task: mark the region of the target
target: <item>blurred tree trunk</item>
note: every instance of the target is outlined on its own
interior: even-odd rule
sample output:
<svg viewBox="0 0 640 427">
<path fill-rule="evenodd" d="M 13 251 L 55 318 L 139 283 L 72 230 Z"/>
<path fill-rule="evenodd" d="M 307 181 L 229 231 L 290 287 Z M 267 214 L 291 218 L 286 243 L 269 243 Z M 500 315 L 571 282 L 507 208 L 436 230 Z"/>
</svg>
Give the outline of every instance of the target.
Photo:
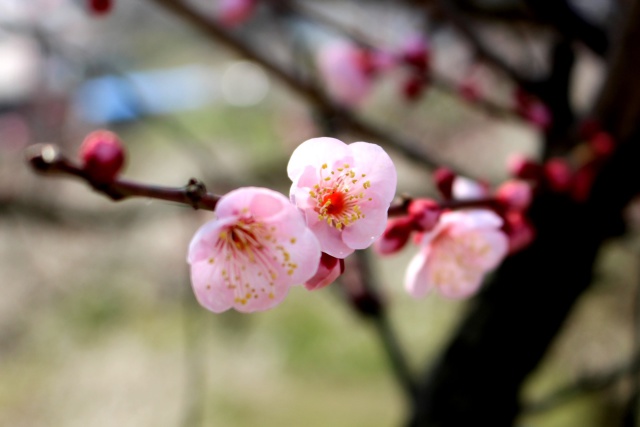
<svg viewBox="0 0 640 427">
<path fill-rule="evenodd" d="M 619 144 L 616 153 L 598 176 L 589 200 L 583 204 L 558 195 L 544 195 L 536 199 L 531 210 L 531 218 L 539 233 L 535 243 L 527 249 L 507 260 L 476 299 L 440 357 L 425 374 L 414 413 L 408 421 L 410 427 L 426 426 L 433 427 L 478 425 L 495 427 L 512 426 L 519 411 L 519 391 L 528 374 L 534 370 L 570 312 L 575 302 L 591 282 L 594 262 L 601 246 L 607 238 L 620 234 L 623 230 L 621 211 L 640 188 L 640 111 L 640 80 L 638 76 L 640 56 L 640 1 L 633 1 L 624 15 L 625 23 L 612 27 L 621 29 L 612 39 L 608 74 L 594 113 Z"/>
</svg>

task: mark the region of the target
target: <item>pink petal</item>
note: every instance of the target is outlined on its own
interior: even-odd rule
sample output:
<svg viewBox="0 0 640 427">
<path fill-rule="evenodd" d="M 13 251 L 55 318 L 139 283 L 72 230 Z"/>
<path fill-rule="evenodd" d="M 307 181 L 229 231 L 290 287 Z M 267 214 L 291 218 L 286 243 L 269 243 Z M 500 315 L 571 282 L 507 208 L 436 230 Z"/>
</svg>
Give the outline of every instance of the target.
<svg viewBox="0 0 640 427">
<path fill-rule="evenodd" d="M 344 229 L 342 239 L 347 246 L 354 249 L 364 249 L 368 247 L 380 237 L 386 228 L 386 223 L 388 215 L 388 207 L 376 209 L 362 209 L 366 216 L 356 221 Z"/>
<path fill-rule="evenodd" d="M 218 266 L 212 265 L 205 260 L 191 265 L 191 281 L 194 292 L 198 301 L 202 306 L 211 311 L 216 313 L 220 313 L 225 311 L 232 307 L 234 303 L 234 295 L 224 287 L 219 286 L 215 281 L 219 275 Z"/>
<path fill-rule="evenodd" d="M 342 232 L 328 225 L 324 222 L 318 222 L 315 224 L 310 226 L 311 231 L 313 232 L 320 242 L 322 252 L 324 252 L 336 258 L 345 258 L 354 252 L 354 249 L 345 244 L 342 238 Z"/>
<path fill-rule="evenodd" d="M 344 159 L 348 162 L 347 158 L 350 158 L 347 145 L 338 139 L 326 137 L 320 137 L 307 140 L 297 147 L 292 154 L 287 167 L 288 176 L 295 184 L 303 171 L 310 165 L 317 169 L 325 163 L 332 165 L 338 160 Z"/>
<path fill-rule="evenodd" d="M 305 287 L 309 290 L 317 290 L 325 287 L 334 282 L 344 271 L 344 262 L 342 259 L 334 258 L 327 254 L 323 253 L 321 257 L 317 271 L 315 275 L 305 282 Z"/>
<path fill-rule="evenodd" d="M 478 182 L 462 176 L 458 176 L 453 180 L 452 194 L 454 199 L 461 200 L 467 200 L 483 198 L 488 196 L 489 192 L 487 187 Z"/>
<path fill-rule="evenodd" d="M 430 252 L 428 248 L 422 248 L 411 260 L 407 268 L 405 276 L 405 288 L 408 293 L 415 298 L 422 298 L 429 292 L 432 287 L 428 279 L 428 272 L 426 268 L 426 264 L 429 257 Z"/>
<path fill-rule="evenodd" d="M 359 173 L 366 174 L 365 179 L 370 181 L 371 185 L 379 196 L 381 201 L 386 203 L 390 203 L 395 195 L 397 184 L 397 174 L 395 166 L 387 153 L 379 145 L 363 142 L 357 142 L 347 145 L 352 153 Z"/>
</svg>

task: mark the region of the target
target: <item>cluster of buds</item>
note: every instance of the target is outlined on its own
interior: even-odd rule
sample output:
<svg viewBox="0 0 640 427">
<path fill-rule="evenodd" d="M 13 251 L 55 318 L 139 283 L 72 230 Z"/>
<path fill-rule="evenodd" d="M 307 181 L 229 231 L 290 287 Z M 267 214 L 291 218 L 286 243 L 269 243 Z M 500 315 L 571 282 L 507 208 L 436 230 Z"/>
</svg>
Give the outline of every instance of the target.
<svg viewBox="0 0 640 427">
<path fill-rule="evenodd" d="M 384 72 L 396 67 L 402 66 L 409 72 L 401 87 L 401 91 L 406 100 L 416 100 L 421 96 L 428 85 L 430 64 L 430 51 L 426 40 L 421 36 L 414 36 L 407 39 L 397 52 L 382 51 L 362 46 L 343 40 L 325 44 L 318 52 L 317 59 L 317 66 L 328 93 L 339 103 L 351 107 L 360 105 L 370 93 L 377 78 Z"/>
<path fill-rule="evenodd" d="M 403 248 L 413 235 L 420 249 L 409 265 L 405 279 L 405 288 L 413 297 L 422 297 L 431 290 L 436 290 L 444 296 L 452 298 L 463 298 L 474 294 L 479 288 L 486 273 L 496 267 L 507 254 L 521 249 L 533 240 L 533 229 L 523 216 L 531 201 L 531 187 L 523 181 L 507 181 L 492 193 L 487 185 L 457 176 L 447 169 L 440 169 L 433 176 L 443 199 L 440 203 L 430 199 L 416 199 L 408 201 L 406 215 L 390 220 L 384 233 L 374 247 L 382 254 L 392 254 Z"/>
<path fill-rule="evenodd" d="M 585 202 L 589 197 L 593 184 L 598 172 L 613 153 L 615 148 L 615 140 L 606 132 L 590 126 L 581 135 L 584 142 L 575 148 L 568 159 L 557 157 L 552 158 L 541 164 L 521 156 L 513 156 L 509 162 L 509 168 L 513 176 L 530 182 L 539 189 L 568 195 L 577 202 Z"/>
</svg>

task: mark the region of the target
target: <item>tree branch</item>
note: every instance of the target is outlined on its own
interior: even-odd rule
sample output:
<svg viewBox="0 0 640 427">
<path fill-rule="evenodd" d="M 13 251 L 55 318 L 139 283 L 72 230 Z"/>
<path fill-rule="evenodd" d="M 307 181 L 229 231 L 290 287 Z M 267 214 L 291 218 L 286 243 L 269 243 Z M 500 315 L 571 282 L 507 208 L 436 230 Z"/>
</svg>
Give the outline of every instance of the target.
<svg viewBox="0 0 640 427">
<path fill-rule="evenodd" d="M 64 175 L 76 177 L 86 182 L 96 191 L 105 195 L 114 201 L 120 201 L 128 198 L 139 197 L 150 198 L 189 205 L 195 209 L 209 210 L 213 211 L 220 197 L 207 192 L 204 184 L 192 178 L 185 187 L 178 188 L 155 186 L 117 179 L 111 182 L 105 183 L 96 181 L 81 168 L 77 166 L 61 155 L 58 148 L 51 144 L 39 144 L 30 147 L 27 156 L 28 162 L 35 171 L 47 175 Z"/>
<path fill-rule="evenodd" d="M 421 146 L 418 142 L 398 137 L 386 130 L 376 126 L 364 119 L 360 118 L 336 104 L 317 86 L 288 71 L 269 56 L 225 30 L 218 24 L 206 18 L 180 0 L 148 0 L 172 13 L 200 31 L 210 39 L 225 46 L 234 52 L 262 66 L 290 89 L 303 98 L 328 117 L 336 117 L 342 126 L 347 129 L 369 139 L 373 139 L 404 155 L 409 159 L 420 163 L 430 168 L 444 165 L 448 163 L 432 152 Z M 458 169 L 452 166 L 447 166 L 454 170 Z"/>
</svg>

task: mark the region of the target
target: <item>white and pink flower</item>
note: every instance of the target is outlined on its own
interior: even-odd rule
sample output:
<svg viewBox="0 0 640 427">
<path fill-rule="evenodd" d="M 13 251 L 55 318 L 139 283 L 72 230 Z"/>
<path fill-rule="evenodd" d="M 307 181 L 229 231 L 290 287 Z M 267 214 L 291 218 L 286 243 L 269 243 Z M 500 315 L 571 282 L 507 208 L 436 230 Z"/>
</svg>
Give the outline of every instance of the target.
<svg viewBox="0 0 640 427">
<path fill-rule="evenodd" d="M 507 255 L 509 244 L 507 236 L 500 229 L 504 221 L 496 214 L 491 211 L 482 209 L 476 209 L 443 213 L 438 224 L 432 231 L 424 234 L 420 241 L 421 249 L 409 264 L 405 280 L 405 287 L 409 294 L 417 298 L 425 296 L 430 290 L 436 290 L 445 297 L 454 298 L 465 298 L 477 292 L 486 273 L 495 268 Z"/>
<path fill-rule="evenodd" d="M 187 259 L 191 267 L 191 281 L 196 296 L 200 304 L 211 311 L 219 313 L 233 308 L 241 312 L 251 312 L 269 309 L 282 302 L 292 285 L 302 284 L 314 276 L 318 267 L 321 255 L 318 240 L 307 227 L 300 213 L 285 196 L 269 189 L 249 187 L 234 190 L 221 198 L 215 210 L 217 218 L 203 225 L 196 233 L 191 242 Z"/>
<path fill-rule="evenodd" d="M 345 258 L 356 250 L 368 248 L 385 231 L 388 209 L 395 194 L 397 178 L 395 167 L 390 157 L 380 146 L 364 142 L 358 142 L 348 145 L 334 138 L 323 137 L 307 140 L 294 151 L 288 165 L 288 176 L 293 182 L 290 193 L 292 202 L 303 212 L 307 225 L 318 238 L 323 252 L 337 258 Z"/>
</svg>

